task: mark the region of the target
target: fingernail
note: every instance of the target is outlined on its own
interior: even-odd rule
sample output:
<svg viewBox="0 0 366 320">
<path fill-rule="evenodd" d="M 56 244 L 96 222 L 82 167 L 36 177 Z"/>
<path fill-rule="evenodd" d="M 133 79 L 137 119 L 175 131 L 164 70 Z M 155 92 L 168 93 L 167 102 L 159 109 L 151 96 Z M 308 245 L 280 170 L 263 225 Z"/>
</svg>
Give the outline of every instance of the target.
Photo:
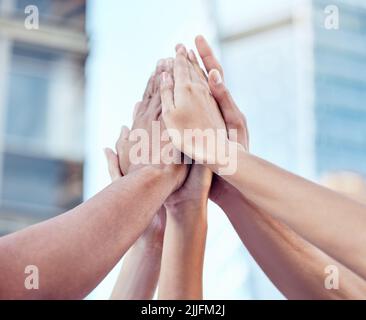
<svg viewBox="0 0 366 320">
<path fill-rule="evenodd" d="M 217 70 L 213 70 L 212 72 L 212 76 L 215 84 L 218 85 L 222 83 L 223 82 L 222 79 L 220 72 Z"/>
</svg>

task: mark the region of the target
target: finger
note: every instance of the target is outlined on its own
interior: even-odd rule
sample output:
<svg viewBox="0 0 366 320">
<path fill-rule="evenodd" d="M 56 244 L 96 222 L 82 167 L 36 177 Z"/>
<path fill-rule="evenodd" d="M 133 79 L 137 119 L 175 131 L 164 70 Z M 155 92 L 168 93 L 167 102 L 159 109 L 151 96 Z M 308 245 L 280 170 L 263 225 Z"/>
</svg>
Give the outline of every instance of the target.
<svg viewBox="0 0 366 320">
<path fill-rule="evenodd" d="M 139 112 L 142 105 L 142 102 L 137 102 L 139 103 L 136 103 L 134 108 L 133 115 L 133 120 L 135 120 L 138 113 Z"/>
<path fill-rule="evenodd" d="M 191 61 L 188 61 L 188 67 L 190 75 L 192 82 L 197 83 L 201 83 L 202 81 L 201 77 L 200 76 L 197 71 L 196 67 L 194 65 Z"/>
<path fill-rule="evenodd" d="M 112 180 L 113 181 L 114 181 L 123 176 L 120 170 L 118 157 L 116 153 L 111 149 L 109 148 L 105 148 L 104 150 L 105 156 L 107 161 L 109 174 Z"/>
<path fill-rule="evenodd" d="M 172 58 L 165 58 L 167 59 L 162 59 L 158 61 L 158 63 L 156 67 L 156 75 L 153 88 L 153 95 L 158 94 L 160 98 L 160 91 L 159 93 L 160 88 L 161 74 L 164 72 L 168 72 L 172 74 L 173 76 L 173 71 L 174 59 Z"/>
<path fill-rule="evenodd" d="M 123 141 L 125 141 L 129 139 L 130 131 L 130 129 L 126 126 L 122 126 L 120 137 Z"/>
<path fill-rule="evenodd" d="M 188 54 L 189 59 L 193 66 L 196 74 L 203 85 L 208 88 L 207 77 L 205 73 L 201 68 L 199 64 L 198 60 L 193 50 L 190 50 Z"/>
<path fill-rule="evenodd" d="M 176 54 L 178 52 L 180 48 L 184 48 L 184 45 L 181 43 L 180 43 L 176 45 L 175 48 Z"/>
<path fill-rule="evenodd" d="M 205 70 L 202 70 L 200 66 L 196 55 L 194 51 L 192 50 L 190 50 L 188 54 L 189 59 L 195 68 L 196 68 L 197 72 L 200 76 L 202 80 L 207 81 L 207 77 L 204 71 Z"/>
<path fill-rule="evenodd" d="M 162 73 L 160 91 L 161 95 L 162 111 L 163 116 L 168 113 L 175 108 L 174 103 L 174 84 L 172 76 L 169 73 L 166 72 Z"/>
<path fill-rule="evenodd" d="M 222 78 L 224 78 L 223 70 L 222 67 L 217 59 L 208 43 L 204 37 L 200 35 L 196 37 L 195 41 L 196 45 L 196 47 L 202 60 L 208 74 L 212 69 L 217 69 L 220 73 Z"/>
<path fill-rule="evenodd" d="M 174 72 L 174 58 L 169 58 L 168 57 L 167 62 L 168 67 L 167 72 L 169 72 L 172 76 Z"/>
<path fill-rule="evenodd" d="M 237 130 L 237 142 L 241 143 L 248 149 L 248 134 L 247 127 L 244 122 L 245 122 L 245 118 L 236 104 L 231 95 L 229 91 L 225 85 L 218 70 L 214 69 L 209 72 L 208 80 L 209 86 L 213 96 L 216 100 L 218 104 L 226 125 L 228 132 L 231 128 Z M 230 133 L 229 136 L 230 139 Z"/>
<path fill-rule="evenodd" d="M 143 95 L 143 100 L 147 100 L 150 99 L 153 94 L 155 78 L 155 73 L 151 75 L 148 81 L 145 91 Z"/>
<path fill-rule="evenodd" d="M 178 84 L 183 84 L 191 81 L 187 57 L 187 53 L 185 48 L 184 46 L 179 48 L 178 53 L 177 51 L 174 67 L 174 75 L 175 83 Z"/>
</svg>

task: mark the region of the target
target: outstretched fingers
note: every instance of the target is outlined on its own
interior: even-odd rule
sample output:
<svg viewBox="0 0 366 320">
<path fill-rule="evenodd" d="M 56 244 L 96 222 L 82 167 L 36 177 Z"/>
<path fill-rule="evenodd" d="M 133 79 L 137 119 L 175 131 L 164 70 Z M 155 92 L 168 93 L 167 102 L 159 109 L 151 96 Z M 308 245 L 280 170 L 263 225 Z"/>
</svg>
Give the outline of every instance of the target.
<svg viewBox="0 0 366 320">
<path fill-rule="evenodd" d="M 177 51 L 174 66 L 174 78 L 175 84 L 179 86 L 187 83 L 191 81 L 191 79 L 189 69 L 189 62 L 187 59 L 187 52 L 184 46 L 180 46 Z"/>
</svg>

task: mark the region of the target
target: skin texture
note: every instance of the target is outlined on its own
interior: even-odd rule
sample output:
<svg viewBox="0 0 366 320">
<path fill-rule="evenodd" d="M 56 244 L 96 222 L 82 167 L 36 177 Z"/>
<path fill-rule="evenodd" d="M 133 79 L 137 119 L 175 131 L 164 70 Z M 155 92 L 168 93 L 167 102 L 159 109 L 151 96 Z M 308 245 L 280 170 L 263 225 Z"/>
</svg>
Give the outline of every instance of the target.
<svg viewBox="0 0 366 320">
<path fill-rule="evenodd" d="M 155 293 L 160 273 L 160 268 L 164 235 L 166 220 L 165 208 L 161 207 L 155 215 L 150 225 L 130 249 L 125 256 L 121 270 L 111 295 L 111 300 L 151 300 Z M 118 156 L 110 149 L 106 149 L 105 152 L 109 171 L 112 181 L 117 180 L 123 176 L 120 170 Z"/>
<path fill-rule="evenodd" d="M 285 225 L 246 199 L 240 192 L 221 177 L 216 176 L 210 192 L 210 198 L 224 210 L 244 244 L 254 258 L 278 289 L 289 299 L 364 299 L 366 295 L 366 284 L 364 280 L 344 266 L 298 235 Z M 249 152 L 249 136 L 245 118 L 231 96 L 223 81 L 223 69 L 214 54 L 207 42 L 202 36 L 197 36 L 196 41 L 196 46 L 207 71 L 210 75 L 208 81 L 210 89 L 220 107 L 227 128 L 238 130 L 237 141 Z M 343 283 L 338 290 L 327 290 L 324 285 L 326 274 L 324 270 L 329 265 L 337 266 Z M 195 54 L 191 54 L 194 60 L 198 64 Z"/>
<path fill-rule="evenodd" d="M 158 224 L 156 223 L 160 235 L 164 234 L 164 244 L 162 261 L 158 260 L 161 255 L 162 238 L 156 238 L 155 231 L 151 232 L 154 236 L 143 235 L 130 251 L 125 261 L 111 298 L 151 298 L 155 289 L 161 262 L 161 269 L 159 287 L 159 299 L 202 299 L 202 282 L 203 262 L 207 224 L 207 201 L 211 183 L 212 173 L 209 169 L 201 165 L 192 164 L 187 178 L 183 186 L 171 195 L 165 202 L 166 214 L 166 224 L 165 233 L 162 229 L 165 223 L 161 223 L 162 219 L 157 215 Z M 149 81 L 143 101 L 136 106 L 134 120 L 132 129 L 144 129 L 148 134 L 152 145 L 152 122 L 161 120 L 160 116 L 161 112 L 159 76 L 162 72 L 173 73 L 173 62 L 171 58 L 159 61 L 155 74 Z M 140 164 L 131 164 L 129 154 L 136 144 L 130 137 L 131 133 L 127 128 L 123 128 L 121 136 L 117 144 L 118 157 L 110 150 L 106 151 L 111 175 L 121 175 L 121 171 L 126 174 L 132 171 L 139 170 Z M 159 125 L 161 132 L 166 128 L 161 121 Z M 163 153 L 164 143 L 158 152 Z M 148 228 L 154 230 L 154 224 Z M 185 268 L 188 264 L 192 268 Z M 150 152 L 150 158 L 154 153 Z"/>
<path fill-rule="evenodd" d="M 175 168 L 167 167 L 161 170 L 151 166 L 146 166 L 138 171 L 117 180 L 89 200 L 72 210 L 57 217 L 1 238 L 0 243 L 0 298 L 5 299 L 77 299 L 84 298 L 108 273 L 143 232 L 152 221 L 154 212 L 158 210 L 169 195 L 180 186 L 182 182 L 177 175 Z M 27 265 L 34 265 L 38 267 L 39 273 L 39 290 L 26 290 L 24 284 L 26 276 L 24 272 Z M 145 200 L 136 203 L 135 198 L 142 198 Z"/>
<path fill-rule="evenodd" d="M 163 255 L 160 280 L 159 285 L 159 299 L 168 300 L 196 300 L 203 299 L 203 273 L 204 255 L 207 231 L 207 204 L 212 178 L 212 174 L 211 170 L 199 164 L 193 163 L 190 168 L 190 172 L 183 186 L 169 197 L 165 203 L 167 214 L 167 224 L 165 233 Z M 195 82 L 206 83 L 202 73 L 199 77 L 197 72 L 193 72 L 192 77 Z M 171 65 L 167 73 L 172 76 L 173 72 L 173 65 Z"/>
<path fill-rule="evenodd" d="M 354 237 L 353 232 L 358 220 L 363 223 L 366 209 L 359 204 L 288 173 L 249 154 L 247 142 L 242 139 L 242 144 L 235 142 L 239 151 L 239 168 L 236 174 L 215 179 L 211 196 L 226 212 L 240 236 L 261 266 L 285 295 L 291 298 L 361 298 L 365 296 L 364 281 L 350 269 L 362 276 L 362 258 L 358 260 L 354 254 L 361 251 L 364 242 L 362 230 L 358 227 L 358 234 Z M 208 81 L 212 93 L 220 105 L 221 111 L 226 121 L 226 125 L 235 127 L 236 107 L 231 97 L 220 78 L 222 70 L 208 45 L 202 37 L 197 37 L 196 42 L 198 50 L 209 73 Z M 187 119 L 191 113 L 189 109 L 185 114 L 186 104 L 176 104 L 175 97 L 181 90 L 175 78 L 175 87 L 168 78 L 162 85 L 163 108 L 167 126 L 180 130 L 183 125 L 179 119 L 181 114 L 185 113 L 184 123 L 188 126 L 197 124 L 198 119 L 203 119 L 207 106 L 201 106 L 204 97 L 196 98 L 199 91 L 189 97 L 196 110 L 194 119 Z M 338 266 L 342 283 L 346 284 L 339 293 L 324 291 L 324 265 L 333 264 Z M 348 219 L 341 214 L 347 208 L 352 211 L 353 221 L 347 224 L 347 231 L 340 225 Z M 337 213 L 338 223 L 329 228 L 327 212 Z M 298 233 L 320 247 L 324 252 L 309 243 L 287 227 L 280 220 L 285 221 Z M 312 198 L 317 197 L 316 204 L 305 203 L 303 199 Z M 305 264 L 310 272 L 305 274 L 297 269 Z M 207 128 L 207 119 L 198 124 L 198 128 Z M 190 81 L 184 74 L 177 77 L 186 83 Z M 240 120 L 238 128 L 246 122 L 244 118 L 236 117 Z M 212 128 L 221 128 L 218 124 L 211 120 Z M 331 258 L 327 254 L 336 258 L 348 268 Z M 182 50 L 179 55 L 187 60 L 186 56 Z M 340 231 L 343 235 L 341 240 L 336 236 Z M 242 137 L 247 137 L 246 128 L 242 133 Z M 306 219 L 302 217 L 310 215 L 311 219 Z M 199 157 L 206 152 L 202 151 L 197 156 Z M 267 214 L 270 213 L 279 220 L 275 219 Z M 227 143 L 232 143 L 229 135 Z M 257 244 L 266 242 L 267 246 Z M 340 207 L 333 205 L 334 200 Z M 344 236 L 348 240 L 345 246 Z M 281 187 L 272 188 L 273 184 Z M 346 252 L 351 248 L 357 250 Z M 217 172 L 219 168 L 212 167 Z"/>
<path fill-rule="evenodd" d="M 167 197 L 180 188 L 186 178 L 188 170 L 185 165 L 165 164 L 154 165 L 150 162 L 135 167 L 131 167 L 128 176 L 116 179 L 112 184 L 84 203 L 70 211 L 57 217 L 1 238 L 0 243 L 0 271 L 0 298 L 7 299 L 77 299 L 84 298 L 109 272 L 152 222 L 156 212 L 160 210 Z M 39 290 L 25 290 L 24 281 L 28 275 L 24 273 L 27 265 L 34 265 L 38 267 L 39 273 Z M 145 100 L 136 111 L 139 115 L 143 109 L 154 102 L 151 93 L 155 82 L 150 81 L 145 94 Z M 147 122 L 157 116 L 156 110 L 150 108 L 149 116 L 143 119 Z M 126 130 L 124 129 L 119 140 L 125 140 Z M 136 203 L 135 199 L 144 199 Z"/>
<path fill-rule="evenodd" d="M 119 275 L 111 295 L 111 299 L 116 300 L 137 300 L 142 299 L 151 300 L 155 294 L 160 274 L 160 269 L 166 220 L 166 211 L 163 205 L 154 216 L 153 220 L 149 226 L 128 252 L 125 258 Z M 136 104 L 133 117 L 133 129 L 145 129 L 151 136 L 152 124 L 153 121 L 158 121 L 161 113 L 161 106 L 159 92 L 159 80 L 161 72 L 170 70 L 171 61 L 163 59 L 158 62 L 155 72 L 148 81 L 143 97 L 142 101 Z M 134 165 L 130 162 L 129 155 L 130 149 L 134 146 L 134 142 L 130 141 L 130 131 L 127 127 L 123 127 L 120 137 L 117 142 L 116 147 L 118 151 L 118 155 L 110 149 L 106 149 L 106 156 L 108 164 L 108 168 L 112 181 L 120 177 L 141 168 L 141 164 Z M 151 158 L 152 153 L 148 154 Z"/>
</svg>

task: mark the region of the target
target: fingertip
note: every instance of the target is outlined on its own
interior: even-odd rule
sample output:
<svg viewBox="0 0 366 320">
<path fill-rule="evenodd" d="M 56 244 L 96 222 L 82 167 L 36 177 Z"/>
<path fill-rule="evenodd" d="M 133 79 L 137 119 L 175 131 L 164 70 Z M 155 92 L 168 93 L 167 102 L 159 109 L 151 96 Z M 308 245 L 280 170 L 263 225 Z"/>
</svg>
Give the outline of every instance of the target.
<svg viewBox="0 0 366 320">
<path fill-rule="evenodd" d="M 175 51 L 178 52 L 181 47 L 185 47 L 184 46 L 182 43 L 178 43 L 175 47 Z"/>
<path fill-rule="evenodd" d="M 108 163 L 111 161 L 113 161 L 117 156 L 117 154 L 110 148 L 105 148 L 103 149 L 104 153 L 104 154 Z"/>
<path fill-rule="evenodd" d="M 123 127 L 122 125 L 121 134 L 122 139 L 127 140 L 129 136 L 130 131 L 128 127 L 124 125 Z"/>
<path fill-rule="evenodd" d="M 205 39 L 203 35 L 200 34 L 195 37 L 195 41 L 196 45 L 197 43 L 201 43 L 201 42 L 205 41 Z"/>
<path fill-rule="evenodd" d="M 177 55 L 181 55 L 185 57 L 187 57 L 187 51 L 184 45 L 182 45 L 178 48 L 177 53 Z"/>
</svg>

